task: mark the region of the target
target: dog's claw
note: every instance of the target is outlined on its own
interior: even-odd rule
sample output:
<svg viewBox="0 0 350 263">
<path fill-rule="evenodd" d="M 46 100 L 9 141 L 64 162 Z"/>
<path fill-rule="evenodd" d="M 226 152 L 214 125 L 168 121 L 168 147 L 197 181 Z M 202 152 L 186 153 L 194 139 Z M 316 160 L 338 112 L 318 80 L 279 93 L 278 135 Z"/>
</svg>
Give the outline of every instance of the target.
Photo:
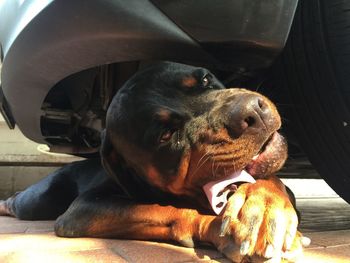
<svg viewBox="0 0 350 263">
<path fill-rule="evenodd" d="M 274 254 L 274 249 L 272 245 L 270 243 L 266 248 L 264 256 L 266 258 L 272 258 Z"/>
<path fill-rule="evenodd" d="M 250 244 L 250 242 L 246 240 L 242 242 L 240 249 L 240 254 L 244 256 L 245 255 L 247 255 L 249 250 Z"/>
<path fill-rule="evenodd" d="M 219 235 L 220 237 L 224 237 L 229 231 L 230 221 L 231 223 L 231 217 L 229 216 L 225 216 L 223 219 L 221 226 Z"/>
<path fill-rule="evenodd" d="M 301 243 L 303 247 L 308 247 L 311 243 L 311 239 L 307 237 L 303 236 L 302 238 L 301 236 Z"/>
<path fill-rule="evenodd" d="M 279 257 L 273 257 L 275 258 L 271 258 L 266 261 L 263 262 L 265 263 L 279 263 L 283 260 Z"/>
<path fill-rule="evenodd" d="M 190 248 L 194 248 L 195 245 L 193 239 L 191 237 L 187 237 L 189 238 L 186 238 L 179 240 L 179 243 L 184 246 Z"/>
</svg>

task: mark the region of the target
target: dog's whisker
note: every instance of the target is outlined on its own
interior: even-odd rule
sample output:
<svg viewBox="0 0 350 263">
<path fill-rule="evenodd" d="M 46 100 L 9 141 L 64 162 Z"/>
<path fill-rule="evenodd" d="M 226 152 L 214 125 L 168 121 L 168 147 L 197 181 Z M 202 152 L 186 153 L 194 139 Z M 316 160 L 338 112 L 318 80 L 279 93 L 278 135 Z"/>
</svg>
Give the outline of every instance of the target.
<svg viewBox="0 0 350 263">
<path fill-rule="evenodd" d="M 213 171 L 216 173 L 220 165 L 217 165 L 215 170 Z"/>
<path fill-rule="evenodd" d="M 193 173 L 192 172 L 192 176 L 196 174 L 203 165 L 209 160 L 211 156 L 211 152 L 208 152 L 202 156 L 198 162 L 196 167 Z M 201 162 L 201 160 L 203 160 L 204 158 L 204 161 Z"/>
<path fill-rule="evenodd" d="M 198 162 L 197 167 L 198 169 L 202 167 L 210 158 L 212 158 L 213 153 L 211 152 L 207 152 L 204 157 L 206 158 L 203 160 L 202 161 L 200 164 Z"/>
<path fill-rule="evenodd" d="M 261 81 L 257 86 L 255 90 L 255 92 L 259 92 L 259 91 L 262 86 L 264 82 L 265 81 Z"/>
<path fill-rule="evenodd" d="M 234 158 L 233 160 L 232 158 L 232 163 L 234 171 L 236 171 L 235 162 Z"/>
<path fill-rule="evenodd" d="M 211 168 L 213 177 L 215 178 L 215 171 L 214 167 L 215 165 L 215 161 L 213 161 L 212 164 Z"/>
<path fill-rule="evenodd" d="M 210 157 L 212 153 L 212 152 L 209 151 L 207 152 L 198 160 L 197 164 L 197 168 L 203 165 Z M 203 163 L 200 162 L 204 161 L 203 162 Z"/>
</svg>

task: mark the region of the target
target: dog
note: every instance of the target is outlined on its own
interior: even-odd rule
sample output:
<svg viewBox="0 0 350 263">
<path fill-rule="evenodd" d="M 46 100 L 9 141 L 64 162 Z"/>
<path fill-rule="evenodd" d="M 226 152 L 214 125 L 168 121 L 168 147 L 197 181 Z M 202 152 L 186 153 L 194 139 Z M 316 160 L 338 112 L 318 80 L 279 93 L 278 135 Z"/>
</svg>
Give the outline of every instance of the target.
<svg viewBox="0 0 350 263">
<path fill-rule="evenodd" d="M 162 62 L 140 71 L 125 83 L 112 100 L 106 116 L 106 127 L 101 136 L 100 158 L 68 164 L 36 184 L 0 203 L 0 214 L 14 216 L 20 219 L 33 220 L 56 219 L 55 232 L 58 237 L 100 237 L 128 239 L 175 241 L 187 247 L 193 247 L 199 243 L 210 243 L 233 261 L 247 260 L 254 255 L 272 259 L 291 258 L 302 250 L 303 236 L 297 231 L 298 221 L 293 195 L 275 175 L 287 159 L 287 144 L 278 131 L 281 126 L 281 119 L 274 104 L 267 98 L 255 92 L 238 88 L 226 88 L 208 69 L 168 62 Z"/>
</svg>

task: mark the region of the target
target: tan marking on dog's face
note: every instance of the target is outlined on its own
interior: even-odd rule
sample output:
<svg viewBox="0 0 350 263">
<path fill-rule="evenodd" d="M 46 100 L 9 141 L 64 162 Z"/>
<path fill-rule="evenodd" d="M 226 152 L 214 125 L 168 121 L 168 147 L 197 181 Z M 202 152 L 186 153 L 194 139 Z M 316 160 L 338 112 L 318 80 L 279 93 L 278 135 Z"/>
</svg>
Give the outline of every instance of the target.
<svg viewBox="0 0 350 263">
<path fill-rule="evenodd" d="M 183 86 L 189 88 L 195 87 L 198 83 L 197 79 L 195 78 L 196 77 L 191 76 L 183 78 L 182 83 Z"/>
<path fill-rule="evenodd" d="M 162 108 L 160 109 L 158 109 L 155 114 L 156 115 L 158 120 L 162 122 L 167 122 L 169 121 L 171 116 L 171 112 L 169 110 Z"/>
<path fill-rule="evenodd" d="M 186 192 L 185 181 L 188 169 L 189 159 L 190 161 L 190 155 L 185 153 L 183 154 L 179 164 L 173 174 L 165 175 L 159 168 L 154 161 L 154 153 L 145 151 L 141 149 L 135 144 L 129 143 L 124 140 L 117 140 L 115 146 L 122 154 L 123 158 L 128 166 L 132 167 L 137 172 L 139 176 L 143 177 L 150 185 L 155 187 L 178 195 L 187 194 Z"/>
<path fill-rule="evenodd" d="M 171 192 L 175 194 L 186 194 L 188 195 L 191 191 L 191 187 L 186 187 L 186 181 L 190 163 L 191 157 L 191 156 L 190 152 L 186 152 L 183 156 L 179 164 L 179 165 L 176 176 L 174 176 L 174 179 L 167 184 L 166 188 Z"/>
<path fill-rule="evenodd" d="M 245 166 L 253 157 L 258 150 L 258 146 L 247 135 L 238 139 L 232 140 L 225 129 L 222 129 L 216 132 L 209 129 L 202 131 L 201 143 L 192 149 L 191 162 L 188 171 L 188 181 L 197 186 L 197 187 L 201 187 L 210 181 L 216 180 L 228 176 L 233 173 L 242 170 Z"/>
</svg>

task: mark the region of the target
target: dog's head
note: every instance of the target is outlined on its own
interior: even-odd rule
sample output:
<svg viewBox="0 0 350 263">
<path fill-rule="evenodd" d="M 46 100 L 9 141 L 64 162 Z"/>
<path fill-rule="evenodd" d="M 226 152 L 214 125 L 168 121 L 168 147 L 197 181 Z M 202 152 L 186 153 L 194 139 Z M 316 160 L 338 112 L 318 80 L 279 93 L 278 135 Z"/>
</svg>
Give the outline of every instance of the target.
<svg viewBox="0 0 350 263">
<path fill-rule="evenodd" d="M 203 185 L 211 181 L 221 179 L 235 172 L 245 170 L 256 178 L 267 176 L 279 170 L 285 161 L 287 154 L 286 144 L 277 131 L 281 125 L 280 117 L 273 103 L 259 93 L 237 88 L 227 89 L 206 69 L 174 63 L 161 63 L 139 72 L 122 87 L 113 99 L 107 114 L 107 122 L 101 151 L 104 164 L 109 173 L 118 177 L 118 181 L 124 184 L 129 180 L 128 176 L 134 177 L 164 191 L 179 195 L 193 196 L 202 190 Z"/>
</svg>

